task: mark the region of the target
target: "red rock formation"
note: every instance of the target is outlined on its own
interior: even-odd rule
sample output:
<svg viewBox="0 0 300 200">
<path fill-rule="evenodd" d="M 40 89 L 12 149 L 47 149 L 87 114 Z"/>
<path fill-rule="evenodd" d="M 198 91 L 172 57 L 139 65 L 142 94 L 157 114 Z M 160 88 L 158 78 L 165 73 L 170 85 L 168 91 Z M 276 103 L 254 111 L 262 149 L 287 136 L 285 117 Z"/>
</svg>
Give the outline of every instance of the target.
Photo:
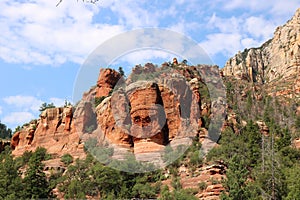
<svg viewBox="0 0 300 200">
<path fill-rule="evenodd" d="M 225 174 L 226 168 L 222 162 L 218 163 L 207 165 L 199 166 L 195 171 L 191 172 L 187 167 L 183 166 L 179 167 L 178 172 L 179 172 L 180 182 L 183 189 L 193 189 L 199 192 L 195 196 L 202 200 L 220 200 L 220 194 L 225 190 L 221 182 L 226 176 Z M 173 190 L 170 179 L 166 180 L 161 182 L 163 183 L 161 184 L 168 185 L 169 189 Z M 199 187 L 200 183 L 202 185 L 200 189 Z M 166 174 L 167 178 L 170 175 Z"/>
<path fill-rule="evenodd" d="M 79 135 L 74 127 L 74 124 L 72 124 L 72 118 L 73 116 L 71 107 L 67 107 L 65 108 L 50 108 L 43 111 L 40 117 L 40 121 L 34 121 L 20 131 L 14 134 L 11 141 L 11 145 L 13 149 L 13 155 L 20 156 L 26 151 L 34 151 L 38 146 L 42 147 L 47 148 L 48 153 L 52 154 L 56 154 L 60 156 L 66 153 L 69 153 L 75 157 L 85 157 L 85 154 L 83 150 L 83 146 L 80 142 Z"/>
<path fill-rule="evenodd" d="M 101 131 L 97 133 L 100 135 L 102 134 L 106 140 L 108 140 L 110 144 L 113 144 L 123 146 L 130 148 L 130 146 L 132 146 L 131 142 L 131 138 L 127 131 L 126 127 L 116 125 L 116 121 L 114 117 L 114 112 L 113 114 L 112 108 L 111 97 L 107 97 L 107 98 L 103 100 L 101 104 L 97 107 L 96 111 L 97 117 L 97 122 L 99 127 Z"/>
<path fill-rule="evenodd" d="M 131 82 L 134 80 L 139 80 L 138 76 L 133 76 L 127 81 L 127 85 L 118 85 L 110 97 L 106 97 L 96 108 L 97 123 L 98 129 L 92 133 L 95 134 L 99 144 L 107 144 L 114 148 L 114 157 L 121 158 L 123 153 L 129 152 L 133 152 L 137 159 L 146 161 L 152 157 L 160 161 L 165 145 L 170 143 L 173 149 L 183 144 L 188 145 L 190 141 L 183 139 L 185 137 L 192 137 L 197 135 L 198 127 L 202 126 L 202 122 L 200 118 L 200 105 L 199 82 L 194 78 L 191 82 L 191 76 L 200 78 L 195 69 L 189 70 L 186 68 L 184 73 L 186 78 L 179 73 L 175 77 L 171 73 L 161 74 L 161 78 L 157 82 L 153 81 L 141 81 Z M 147 64 L 144 68 L 140 66 L 136 66 L 133 70 L 136 75 L 141 75 L 141 73 L 149 73 L 156 70 L 153 64 Z M 83 120 L 79 120 L 79 125 L 82 124 Z M 78 118 L 86 113 L 82 112 Z"/>
<path fill-rule="evenodd" d="M 103 67 L 100 71 L 99 78 L 98 76 L 97 86 L 96 97 L 107 96 L 108 96 L 111 91 L 114 87 L 121 77 L 121 74 L 116 71 L 112 69 L 103 69 Z"/>
</svg>

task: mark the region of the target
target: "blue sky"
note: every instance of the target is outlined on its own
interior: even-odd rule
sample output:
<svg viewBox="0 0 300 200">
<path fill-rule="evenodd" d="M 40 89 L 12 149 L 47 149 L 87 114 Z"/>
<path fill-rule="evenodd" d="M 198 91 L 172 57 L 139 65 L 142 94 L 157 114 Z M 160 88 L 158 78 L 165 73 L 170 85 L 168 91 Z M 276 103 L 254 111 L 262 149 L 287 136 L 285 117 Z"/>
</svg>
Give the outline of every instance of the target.
<svg viewBox="0 0 300 200">
<path fill-rule="evenodd" d="M 74 84 L 81 66 L 94 49 L 112 37 L 130 30 L 153 27 L 164 28 L 183 34 L 198 43 L 207 53 L 215 64 L 223 67 L 227 59 L 232 56 L 238 51 L 247 48 L 260 46 L 263 42 L 271 38 L 277 26 L 282 25 L 291 18 L 300 4 L 300 0 L 277 0 L 269 1 L 253 0 L 249 1 L 239 0 L 214 0 L 210 1 L 194 0 L 163 0 L 121 0 L 102 0 L 95 5 L 73 0 L 65 0 L 56 8 L 57 1 L 41 0 L 21 0 L 17 1 L 0 0 L 0 59 L 1 75 L 0 82 L 1 86 L 0 101 L 0 121 L 13 129 L 39 116 L 39 106 L 44 102 L 52 102 L 59 107 L 65 100 L 72 101 Z M 171 55 L 166 53 L 144 52 L 139 54 L 125 56 L 121 62 L 126 63 L 125 70 L 136 64 L 142 64 L 146 62 L 162 60 L 170 61 Z"/>
</svg>

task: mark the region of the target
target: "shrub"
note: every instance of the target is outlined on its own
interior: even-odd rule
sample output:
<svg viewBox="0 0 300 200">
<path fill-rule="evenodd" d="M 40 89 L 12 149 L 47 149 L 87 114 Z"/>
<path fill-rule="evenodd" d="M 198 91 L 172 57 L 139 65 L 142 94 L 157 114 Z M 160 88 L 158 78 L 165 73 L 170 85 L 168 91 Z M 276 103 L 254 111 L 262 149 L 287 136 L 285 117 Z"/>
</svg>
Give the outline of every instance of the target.
<svg viewBox="0 0 300 200">
<path fill-rule="evenodd" d="M 68 165 L 72 163 L 73 162 L 73 158 L 70 154 L 66 153 L 68 154 L 64 154 L 61 158 L 61 162 L 62 162 L 66 165 Z"/>
</svg>

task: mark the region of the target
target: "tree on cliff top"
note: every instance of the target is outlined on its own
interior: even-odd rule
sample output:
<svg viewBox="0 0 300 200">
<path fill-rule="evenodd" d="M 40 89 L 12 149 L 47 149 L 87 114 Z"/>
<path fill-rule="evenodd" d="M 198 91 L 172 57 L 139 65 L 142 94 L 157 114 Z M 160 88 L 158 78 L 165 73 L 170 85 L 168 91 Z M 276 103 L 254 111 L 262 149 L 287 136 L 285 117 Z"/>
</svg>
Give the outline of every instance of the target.
<svg viewBox="0 0 300 200">
<path fill-rule="evenodd" d="M 55 108 L 55 105 L 52 103 L 48 103 L 44 102 L 40 107 L 39 111 L 41 111 L 41 112 L 49 108 Z"/>
</svg>

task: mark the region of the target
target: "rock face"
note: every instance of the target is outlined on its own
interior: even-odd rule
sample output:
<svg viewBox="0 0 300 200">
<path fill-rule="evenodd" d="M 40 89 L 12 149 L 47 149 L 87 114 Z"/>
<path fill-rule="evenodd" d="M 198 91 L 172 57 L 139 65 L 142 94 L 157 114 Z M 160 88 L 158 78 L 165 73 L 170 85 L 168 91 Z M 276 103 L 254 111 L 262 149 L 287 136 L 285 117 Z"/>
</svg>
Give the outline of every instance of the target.
<svg viewBox="0 0 300 200">
<path fill-rule="evenodd" d="M 179 167 L 178 172 L 179 170 L 180 182 L 183 189 L 194 189 L 198 191 L 198 193 L 194 195 L 202 200 L 220 200 L 220 194 L 225 190 L 222 184 L 223 179 L 227 176 L 225 176 L 226 168 L 222 162 L 218 163 L 212 163 L 203 165 L 198 167 L 195 171 L 191 172 L 187 167 L 183 166 Z M 170 179 L 167 180 L 163 181 L 162 180 L 162 184 L 168 185 L 169 189 L 173 190 Z"/>
<path fill-rule="evenodd" d="M 85 154 L 83 150 L 83 146 L 80 142 L 79 134 L 77 132 L 72 122 L 73 114 L 72 107 L 66 107 L 64 108 L 52 108 L 44 110 L 41 114 L 39 120 L 34 120 L 31 122 L 20 131 L 14 134 L 11 141 L 11 146 L 13 150 L 14 155 L 18 156 L 22 155 L 26 151 L 34 151 L 38 146 L 43 147 L 47 149 L 48 153 L 55 154 L 60 156 L 66 153 L 71 153 L 75 157 L 81 158 L 85 156 Z"/>
<path fill-rule="evenodd" d="M 189 145 L 189 140 L 197 135 L 202 124 L 200 107 L 201 101 L 199 90 L 200 76 L 196 69 L 188 70 L 188 68 L 183 68 L 175 73 L 164 72 L 162 69 L 157 69 L 151 64 L 146 64 L 145 67 L 137 66 L 133 69 L 133 75 L 127 79 L 126 84 L 117 85 L 111 96 L 105 98 L 95 109 L 97 117 L 97 139 L 100 144 L 108 144 L 115 149 L 113 157 L 122 159 L 122 155 L 132 151 L 137 160 L 144 161 L 153 161 L 162 164 L 162 155 L 166 146 L 171 144 L 172 148 L 182 145 Z M 148 81 L 146 77 L 155 74 L 159 74 L 159 79 L 152 78 Z M 140 80 L 141 77 L 146 78 L 146 80 Z"/>
<path fill-rule="evenodd" d="M 71 107 L 47 109 L 41 113 L 40 119 L 34 120 L 22 128 L 22 130 L 14 134 L 10 144 L 13 149 L 13 154 L 19 156 L 26 150 L 30 151 L 39 146 L 46 147 L 49 153 L 56 154 L 60 156 L 66 153 L 80 157 L 84 154 L 83 149 L 84 142 L 93 137 L 96 138 L 99 144 L 107 144 L 115 149 L 114 157 L 119 158 L 126 152 L 133 152 L 136 157 L 142 159 L 152 157 L 161 162 L 161 154 L 164 150 L 165 146 L 170 145 L 174 148 L 183 144 L 200 133 L 200 127 L 202 132 L 206 132 L 202 126 L 201 112 L 201 96 L 199 88 L 202 81 L 200 74 L 195 67 L 191 67 L 184 65 L 178 65 L 176 69 L 172 69 L 172 74 L 169 68 L 158 68 L 149 63 L 144 66 L 137 66 L 133 69 L 132 76 L 126 81 L 120 81 L 122 76 L 117 71 L 110 69 L 101 69 L 97 83 L 97 85 L 84 94 L 82 100 L 77 104 L 76 109 Z M 103 101 L 95 108 L 95 97 L 103 97 Z M 159 74 L 158 78 L 151 78 L 152 74 Z M 208 115 L 207 110 L 203 113 Z M 154 151 L 155 155 L 151 155 Z"/>
<path fill-rule="evenodd" d="M 111 90 L 113 90 L 114 87 L 121 77 L 121 74 L 116 71 L 112 69 L 101 69 L 100 72 L 97 83 L 97 86 L 96 97 L 108 96 Z"/>
<path fill-rule="evenodd" d="M 235 56 L 229 59 L 222 70 L 222 74 L 225 76 L 233 76 L 238 79 L 244 79 L 252 82 L 263 83 L 271 85 L 277 84 L 290 83 L 290 88 L 285 87 L 283 91 L 277 91 L 278 95 L 288 95 L 293 94 L 299 97 L 299 85 L 300 59 L 300 9 L 298 9 L 293 17 L 284 25 L 277 28 L 272 39 L 264 43 L 261 47 L 257 48 L 246 49 L 242 52 L 238 52 Z"/>
</svg>

